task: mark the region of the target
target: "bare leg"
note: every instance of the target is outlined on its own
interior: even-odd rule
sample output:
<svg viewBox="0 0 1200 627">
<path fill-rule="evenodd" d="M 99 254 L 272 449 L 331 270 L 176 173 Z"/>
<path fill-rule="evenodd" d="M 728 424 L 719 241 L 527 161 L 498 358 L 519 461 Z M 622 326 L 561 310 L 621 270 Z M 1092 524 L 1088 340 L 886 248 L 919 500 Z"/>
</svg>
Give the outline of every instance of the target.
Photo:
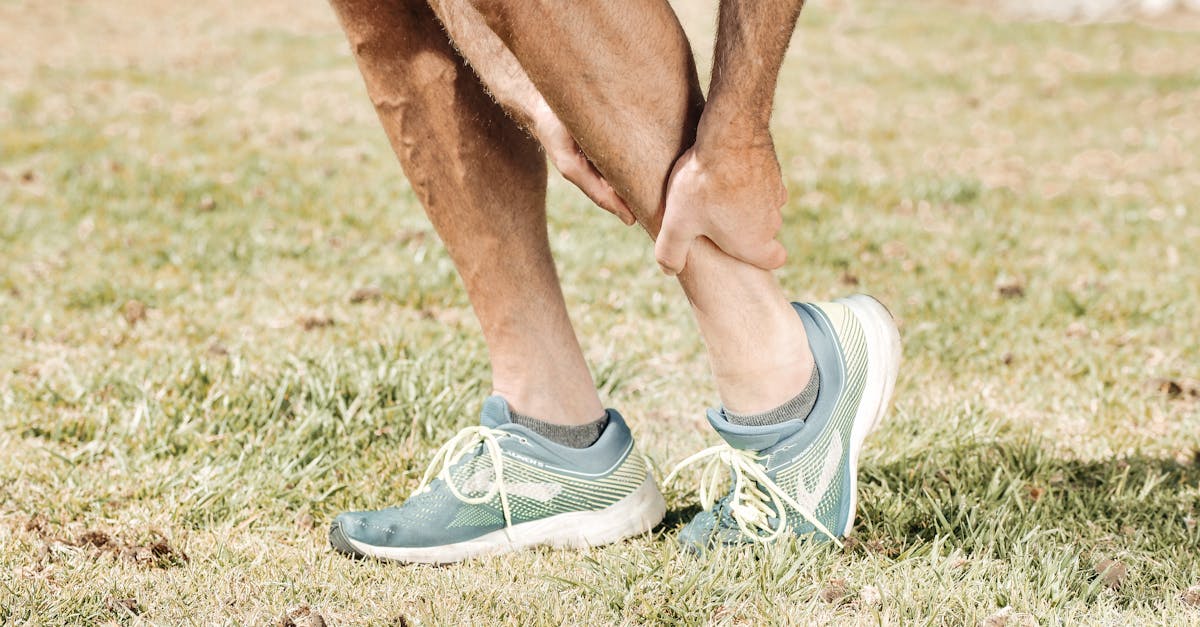
<svg viewBox="0 0 1200 627">
<path fill-rule="evenodd" d="M 604 412 L 567 314 L 548 243 L 545 216 L 546 165 L 536 143 L 487 96 L 479 81 L 455 51 L 424 0 L 332 0 L 333 5 L 346 32 L 378 115 L 408 178 L 458 269 L 487 341 L 493 373 L 493 392 L 504 397 L 518 412 L 561 424 L 581 424 L 598 419 Z"/>
<path fill-rule="evenodd" d="M 675 159 L 691 145 L 703 104 L 690 47 L 675 15 L 665 0 L 611 0 L 583 3 L 474 0 L 478 9 L 511 49 L 552 108 L 566 124 L 590 158 L 624 198 L 652 237 L 658 233 L 666 181 Z M 767 410 L 786 402 L 803 388 L 814 368 L 803 327 L 771 273 L 733 259 L 708 242 L 694 246 L 679 280 L 690 301 L 706 343 L 721 399 L 728 408 L 744 414 Z"/>
</svg>

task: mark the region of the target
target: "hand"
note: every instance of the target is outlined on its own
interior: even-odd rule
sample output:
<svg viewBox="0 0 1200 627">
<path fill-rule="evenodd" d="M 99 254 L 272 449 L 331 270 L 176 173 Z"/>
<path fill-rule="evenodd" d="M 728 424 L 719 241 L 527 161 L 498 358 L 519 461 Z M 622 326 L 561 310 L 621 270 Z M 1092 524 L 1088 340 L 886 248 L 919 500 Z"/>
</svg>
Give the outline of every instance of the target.
<svg viewBox="0 0 1200 627">
<path fill-rule="evenodd" d="M 706 237 L 727 254 L 765 270 L 773 270 L 783 266 L 787 252 L 775 238 L 782 224 L 781 208 L 786 201 L 787 195 L 773 145 L 768 136 L 763 140 L 737 145 L 706 144 L 701 140 L 677 160 L 668 182 L 662 226 L 655 245 L 656 258 L 664 272 L 673 276 L 684 269 L 692 243 L 699 237 Z"/>
<path fill-rule="evenodd" d="M 635 223 L 635 216 L 626 204 L 617 194 L 614 189 L 584 154 L 571 134 L 548 106 L 544 102 L 539 104 L 531 114 L 531 126 L 533 134 L 539 140 L 552 163 L 567 180 L 573 183 L 601 208 L 615 215 L 628 226 Z"/>
</svg>

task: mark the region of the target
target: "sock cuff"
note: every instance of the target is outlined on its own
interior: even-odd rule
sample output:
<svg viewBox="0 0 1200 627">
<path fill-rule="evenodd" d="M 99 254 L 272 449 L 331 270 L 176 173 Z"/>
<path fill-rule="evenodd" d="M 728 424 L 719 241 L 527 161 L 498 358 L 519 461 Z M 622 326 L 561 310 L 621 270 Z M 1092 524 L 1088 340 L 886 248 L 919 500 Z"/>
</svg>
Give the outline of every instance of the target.
<svg viewBox="0 0 1200 627">
<path fill-rule="evenodd" d="M 819 370 L 814 366 L 810 379 L 804 389 L 795 397 L 781 405 L 765 412 L 753 414 L 739 414 L 731 412 L 723 408 L 722 412 L 727 420 L 732 423 L 745 426 L 765 426 L 777 424 L 791 420 L 807 418 L 815 403 L 819 392 L 820 382 Z"/>
<path fill-rule="evenodd" d="M 510 410 L 510 418 L 513 423 L 523 426 L 556 443 L 573 448 L 588 448 L 598 441 L 609 421 L 608 411 L 597 420 L 581 425 L 562 425 L 548 422 Z"/>
</svg>

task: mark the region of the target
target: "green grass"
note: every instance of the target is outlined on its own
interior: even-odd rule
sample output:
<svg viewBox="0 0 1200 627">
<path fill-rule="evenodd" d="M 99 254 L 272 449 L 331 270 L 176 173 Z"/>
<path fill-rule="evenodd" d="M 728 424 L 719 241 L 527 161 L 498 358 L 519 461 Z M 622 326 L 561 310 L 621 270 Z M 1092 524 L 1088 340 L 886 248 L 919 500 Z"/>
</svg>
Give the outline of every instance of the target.
<svg viewBox="0 0 1200 627">
<path fill-rule="evenodd" d="M 579 553 L 539 551 L 439 569 L 350 562 L 327 550 L 324 528 L 337 511 L 395 504 L 414 488 L 436 444 L 473 420 L 489 384 L 483 345 L 456 276 L 383 138 L 330 10 L 320 3 L 146 5 L 162 28 L 147 31 L 109 5 L 46 5 L 21 1 L 0 4 L 0 30 L 16 52 L 0 61 L 0 515 L 0 623 L 267 623 L 304 604 L 332 623 L 805 623 L 1010 623 L 1199 623 L 1200 568 L 1200 268 L 1200 98 L 1194 64 L 1200 50 L 1195 34 L 1128 24 L 1081 26 L 1007 21 L 951 4 L 860 1 L 808 8 L 781 80 L 774 130 L 791 192 L 784 239 L 792 258 L 779 277 L 796 298 L 828 298 L 859 289 L 879 296 L 901 320 L 906 356 L 892 416 L 868 442 L 861 468 L 860 523 L 845 550 L 801 544 L 694 558 L 678 554 L 673 536 L 697 506 L 691 483 L 668 486 L 669 519 L 650 537 Z M 550 231 L 569 305 L 605 399 L 628 415 L 644 450 L 661 469 L 712 441 L 701 409 L 716 402 L 700 342 L 678 287 L 658 273 L 644 235 L 621 226 L 558 180 L 552 182 Z M 708 5 L 680 8 L 702 65 L 712 56 Z M 1107 560 L 1119 561 L 1126 575 L 1101 577 Z"/>
</svg>

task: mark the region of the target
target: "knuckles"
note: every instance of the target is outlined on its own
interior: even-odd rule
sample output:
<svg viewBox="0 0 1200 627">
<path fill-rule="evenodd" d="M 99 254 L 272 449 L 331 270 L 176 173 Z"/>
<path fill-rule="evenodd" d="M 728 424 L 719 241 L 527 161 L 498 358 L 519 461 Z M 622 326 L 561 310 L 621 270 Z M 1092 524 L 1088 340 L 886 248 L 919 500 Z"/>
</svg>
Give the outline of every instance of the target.
<svg viewBox="0 0 1200 627">
<path fill-rule="evenodd" d="M 769 225 L 772 232 L 778 232 L 781 228 L 783 224 L 783 217 L 781 212 L 777 211 L 773 211 L 771 214 L 770 221 Z"/>
</svg>

